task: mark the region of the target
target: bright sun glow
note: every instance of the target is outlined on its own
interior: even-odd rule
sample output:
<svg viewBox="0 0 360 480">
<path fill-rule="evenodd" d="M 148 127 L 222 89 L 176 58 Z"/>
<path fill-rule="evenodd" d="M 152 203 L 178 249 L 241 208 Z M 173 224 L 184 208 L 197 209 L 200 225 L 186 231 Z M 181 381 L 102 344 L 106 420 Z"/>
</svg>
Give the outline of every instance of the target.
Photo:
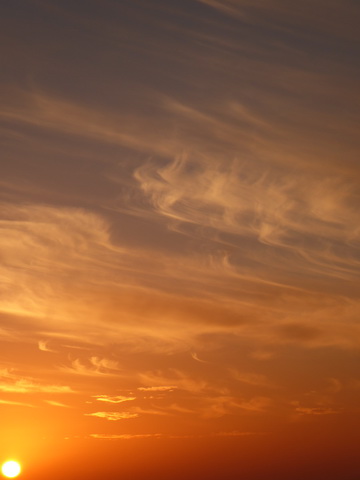
<svg viewBox="0 0 360 480">
<path fill-rule="evenodd" d="M 19 463 L 15 461 L 7 461 L 2 465 L 1 470 L 3 475 L 9 478 L 13 478 L 19 475 L 20 471 L 21 471 L 21 467 Z"/>
</svg>

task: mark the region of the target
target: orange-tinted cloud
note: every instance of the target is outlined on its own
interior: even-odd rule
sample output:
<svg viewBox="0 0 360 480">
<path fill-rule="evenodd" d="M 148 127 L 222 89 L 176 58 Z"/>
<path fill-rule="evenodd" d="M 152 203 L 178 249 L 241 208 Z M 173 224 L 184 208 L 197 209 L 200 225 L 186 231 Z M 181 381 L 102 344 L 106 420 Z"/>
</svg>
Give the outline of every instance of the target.
<svg viewBox="0 0 360 480">
<path fill-rule="evenodd" d="M 124 419 L 129 419 L 138 417 L 138 414 L 126 412 L 93 412 L 95 413 L 85 414 L 84 415 L 97 417 L 106 419 L 107 420 L 112 421 L 116 421 Z"/>
</svg>

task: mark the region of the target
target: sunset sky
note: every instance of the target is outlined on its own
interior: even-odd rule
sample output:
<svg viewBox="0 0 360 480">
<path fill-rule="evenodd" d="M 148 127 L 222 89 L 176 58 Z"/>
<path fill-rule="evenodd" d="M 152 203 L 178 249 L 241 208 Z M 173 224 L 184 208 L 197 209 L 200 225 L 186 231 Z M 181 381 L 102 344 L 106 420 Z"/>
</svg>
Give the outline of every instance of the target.
<svg viewBox="0 0 360 480">
<path fill-rule="evenodd" d="M 24 480 L 146 479 L 349 480 L 360 479 L 360 133 L 360 4 L 355 0 L 10 0 L 0 2 L 1 91 L 0 118 L 1 155 L 0 167 L 0 464 L 12 458 L 22 463 Z"/>
</svg>

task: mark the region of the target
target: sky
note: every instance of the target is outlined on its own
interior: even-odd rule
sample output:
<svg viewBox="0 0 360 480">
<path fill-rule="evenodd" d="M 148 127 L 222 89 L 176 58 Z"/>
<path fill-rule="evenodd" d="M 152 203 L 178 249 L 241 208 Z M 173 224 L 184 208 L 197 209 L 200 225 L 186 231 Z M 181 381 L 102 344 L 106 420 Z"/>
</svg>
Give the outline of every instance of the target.
<svg viewBox="0 0 360 480">
<path fill-rule="evenodd" d="M 0 142 L 0 463 L 11 458 L 22 463 L 24 480 L 121 478 L 131 480 L 164 479 L 330 480 L 359 478 L 360 404 L 360 239 L 359 32 L 360 6 L 357 0 L 11 0 L 0 5 Z"/>
</svg>

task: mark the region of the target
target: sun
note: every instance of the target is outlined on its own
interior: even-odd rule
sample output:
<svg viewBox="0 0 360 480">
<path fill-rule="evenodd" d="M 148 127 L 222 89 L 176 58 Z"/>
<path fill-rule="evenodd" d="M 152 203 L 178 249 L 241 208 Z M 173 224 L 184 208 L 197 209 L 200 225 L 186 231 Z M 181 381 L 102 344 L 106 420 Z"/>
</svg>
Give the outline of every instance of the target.
<svg viewBox="0 0 360 480">
<path fill-rule="evenodd" d="M 11 478 L 18 476 L 21 471 L 21 467 L 19 463 L 15 461 L 11 460 L 7 461 L 2 465 L 1 470 L 2 474 L 6 477 Z"/>
</svg>

